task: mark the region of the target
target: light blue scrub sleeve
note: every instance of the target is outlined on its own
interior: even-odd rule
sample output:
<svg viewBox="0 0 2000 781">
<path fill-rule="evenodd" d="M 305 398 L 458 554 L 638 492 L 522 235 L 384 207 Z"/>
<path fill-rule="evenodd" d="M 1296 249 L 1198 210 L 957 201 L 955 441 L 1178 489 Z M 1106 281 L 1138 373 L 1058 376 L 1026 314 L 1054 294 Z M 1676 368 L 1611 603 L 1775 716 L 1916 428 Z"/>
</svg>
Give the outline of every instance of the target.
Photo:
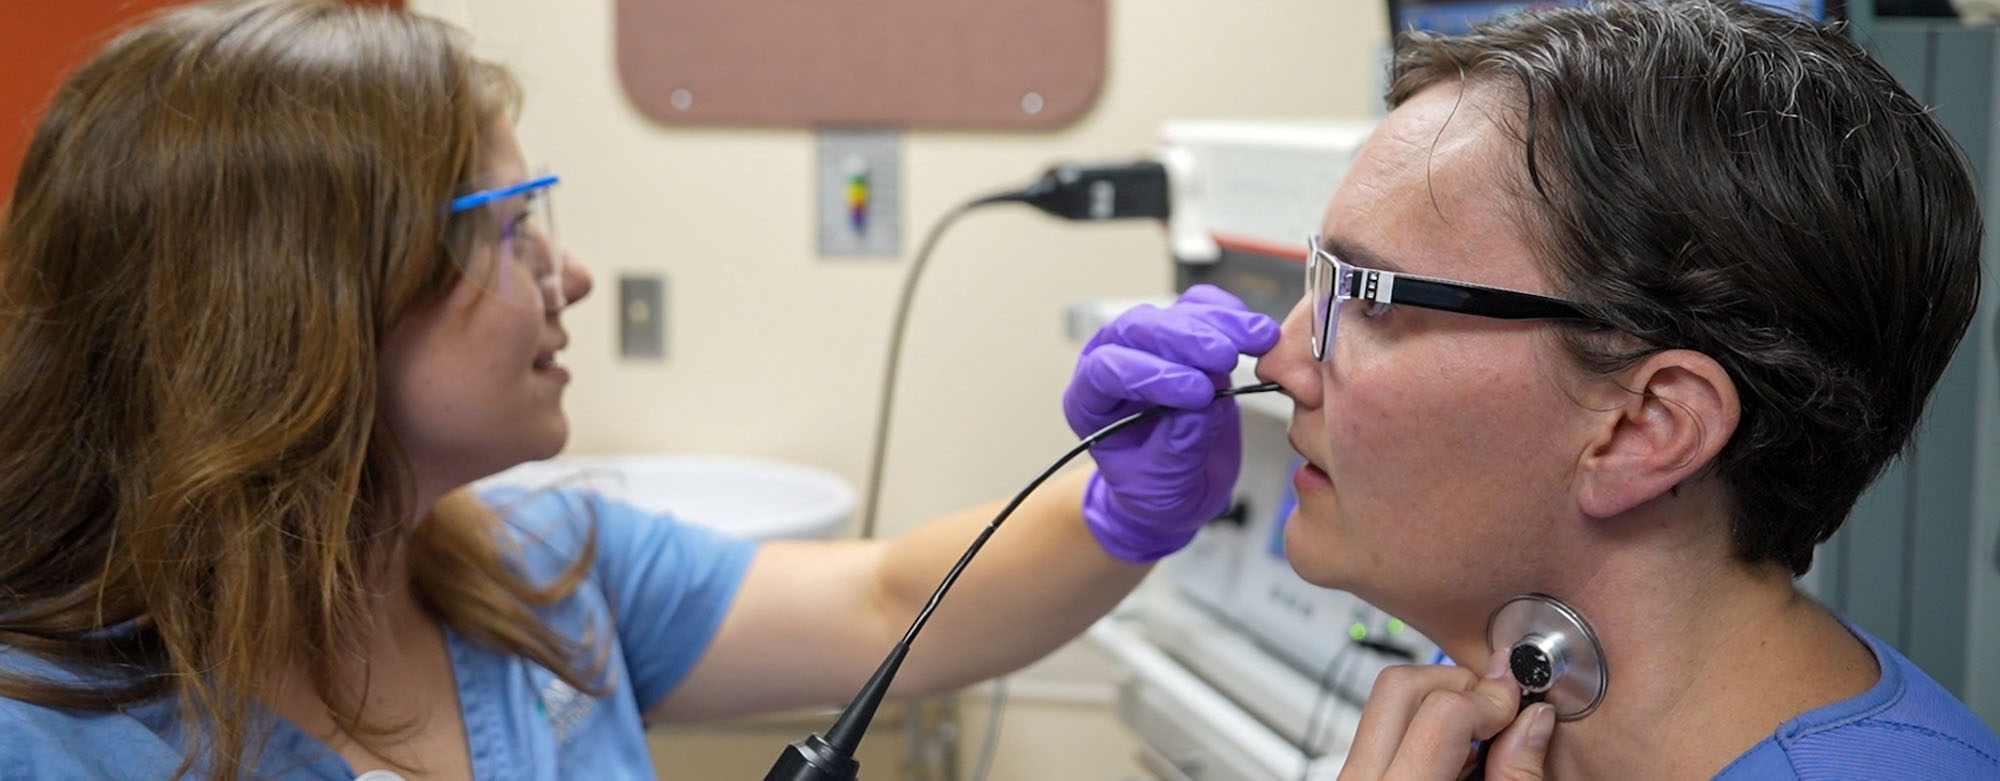
<svg viewBox="0 0 2000 781">
<path fill-rule="evenodd" d="M 632 679 L 632 688 L 642 713 L 663 699 L 686 676 L 707 649 L 730 608 L 756 550 L 756 543 L 660 515 L 650 514 L 624 504 L 604 501 L 597 567 Z"/>
<path fill-rule="evenodd" d="M 545 544 L 525 543 L 524 558 L 531 574 L 543 583 L 556 576 L 572 561 L 590 524 L 595 523 L 597 549 L 592 578 L 608 605 L 630 677 L 631 690 L 641 713 L 658 703 L 685 677 L 709 646 L 735 598 L 756 548 L 756 543 L 677 520 L 670 515 L 643 510 L 591 491 L 559 490 L 526 495 L 514 488 L 481 494 L 509 523 L 522 528 L 527 541 L 540 537 Z"/>
</svg>

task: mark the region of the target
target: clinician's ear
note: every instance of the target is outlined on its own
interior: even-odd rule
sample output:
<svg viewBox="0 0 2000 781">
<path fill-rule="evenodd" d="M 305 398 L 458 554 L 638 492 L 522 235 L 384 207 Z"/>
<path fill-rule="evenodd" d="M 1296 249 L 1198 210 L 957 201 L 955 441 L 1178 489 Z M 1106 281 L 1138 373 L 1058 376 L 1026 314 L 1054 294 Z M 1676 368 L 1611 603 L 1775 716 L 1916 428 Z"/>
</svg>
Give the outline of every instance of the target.
<svg viewBox="0 0 2000 781">
<path fill-rule="evenodd" d="M 1582 456 L 1578 472 L 1580 508 L 1591 517 L 1604 518 L 1619 515 L 1672 490 L 1710 465 L 1734 432 L 1740 417 L 1739 397 L 1726 371 L 1709 356 L 1689 350 L 1668 350 L 1655 354 L 1619 375 L 1617 387 L 1593 399 L 1595 408 L 1605 411 L 1602 428 Z"/>
</svg>

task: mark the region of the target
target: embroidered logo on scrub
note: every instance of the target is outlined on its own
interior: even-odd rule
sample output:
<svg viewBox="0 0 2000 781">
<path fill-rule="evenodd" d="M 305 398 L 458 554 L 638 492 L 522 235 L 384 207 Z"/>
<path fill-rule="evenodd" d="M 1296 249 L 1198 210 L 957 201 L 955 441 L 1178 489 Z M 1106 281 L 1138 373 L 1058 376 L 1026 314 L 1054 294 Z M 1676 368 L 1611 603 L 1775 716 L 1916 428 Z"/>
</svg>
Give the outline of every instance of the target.
<svg viewBox="0 0 2000 781">
<path fill-rule="evenodd" d="M 549 681 L 540 692 L 536 710 L 550 723 L 557 743 L 563 743 L 596 705 L 596 699 L 576 689 L 557 676 Z"/>
</svg>

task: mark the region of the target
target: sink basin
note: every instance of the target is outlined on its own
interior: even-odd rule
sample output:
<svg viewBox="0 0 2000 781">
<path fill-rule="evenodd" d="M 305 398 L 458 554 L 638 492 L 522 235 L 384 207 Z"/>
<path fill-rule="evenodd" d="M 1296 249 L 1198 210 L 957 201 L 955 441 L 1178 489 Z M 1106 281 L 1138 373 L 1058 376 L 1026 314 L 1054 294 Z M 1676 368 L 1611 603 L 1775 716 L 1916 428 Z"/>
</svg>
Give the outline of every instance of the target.
<svg viewBox="0 0 2000 781">
<path fill-rule="evenodd" d="M 480 491 L 509 486 L 530 490 L 584 488 L 644 510 L 671 514 L 682 521 L 753 539 L 830 537 L 854 511 L 855 491 L 845 480 L 827 470 L 789 462 L 738 455 L 627 455 L 567 457 L 520 465 L 475 484 Z"/>
</svg>

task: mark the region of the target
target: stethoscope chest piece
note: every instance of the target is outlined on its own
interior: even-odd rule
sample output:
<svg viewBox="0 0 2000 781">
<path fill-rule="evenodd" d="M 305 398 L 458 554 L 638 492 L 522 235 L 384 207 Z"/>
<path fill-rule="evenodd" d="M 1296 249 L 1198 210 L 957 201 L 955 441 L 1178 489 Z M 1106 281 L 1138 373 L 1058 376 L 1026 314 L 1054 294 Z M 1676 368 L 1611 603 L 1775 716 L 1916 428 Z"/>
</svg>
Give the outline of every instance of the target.
<svg viewBox="0 0 2000 781">
<path fill-rule="evenodd" d="M 1542 594 L 1527 594 L 1508 601 L 1490 617 L 1488 629 L 1489 652 L 1507 649 L 1510 668 L 1516 681 L 1521 684 L 1526 695 L 1544 700 L 1554 706 L 1559 719 L 1568 721 L 1582 718 L 1598 708 L 1608 687 L 1608 671 L 1599 639 L 1581 615 L 1558 599 Z"/>
</svg>

